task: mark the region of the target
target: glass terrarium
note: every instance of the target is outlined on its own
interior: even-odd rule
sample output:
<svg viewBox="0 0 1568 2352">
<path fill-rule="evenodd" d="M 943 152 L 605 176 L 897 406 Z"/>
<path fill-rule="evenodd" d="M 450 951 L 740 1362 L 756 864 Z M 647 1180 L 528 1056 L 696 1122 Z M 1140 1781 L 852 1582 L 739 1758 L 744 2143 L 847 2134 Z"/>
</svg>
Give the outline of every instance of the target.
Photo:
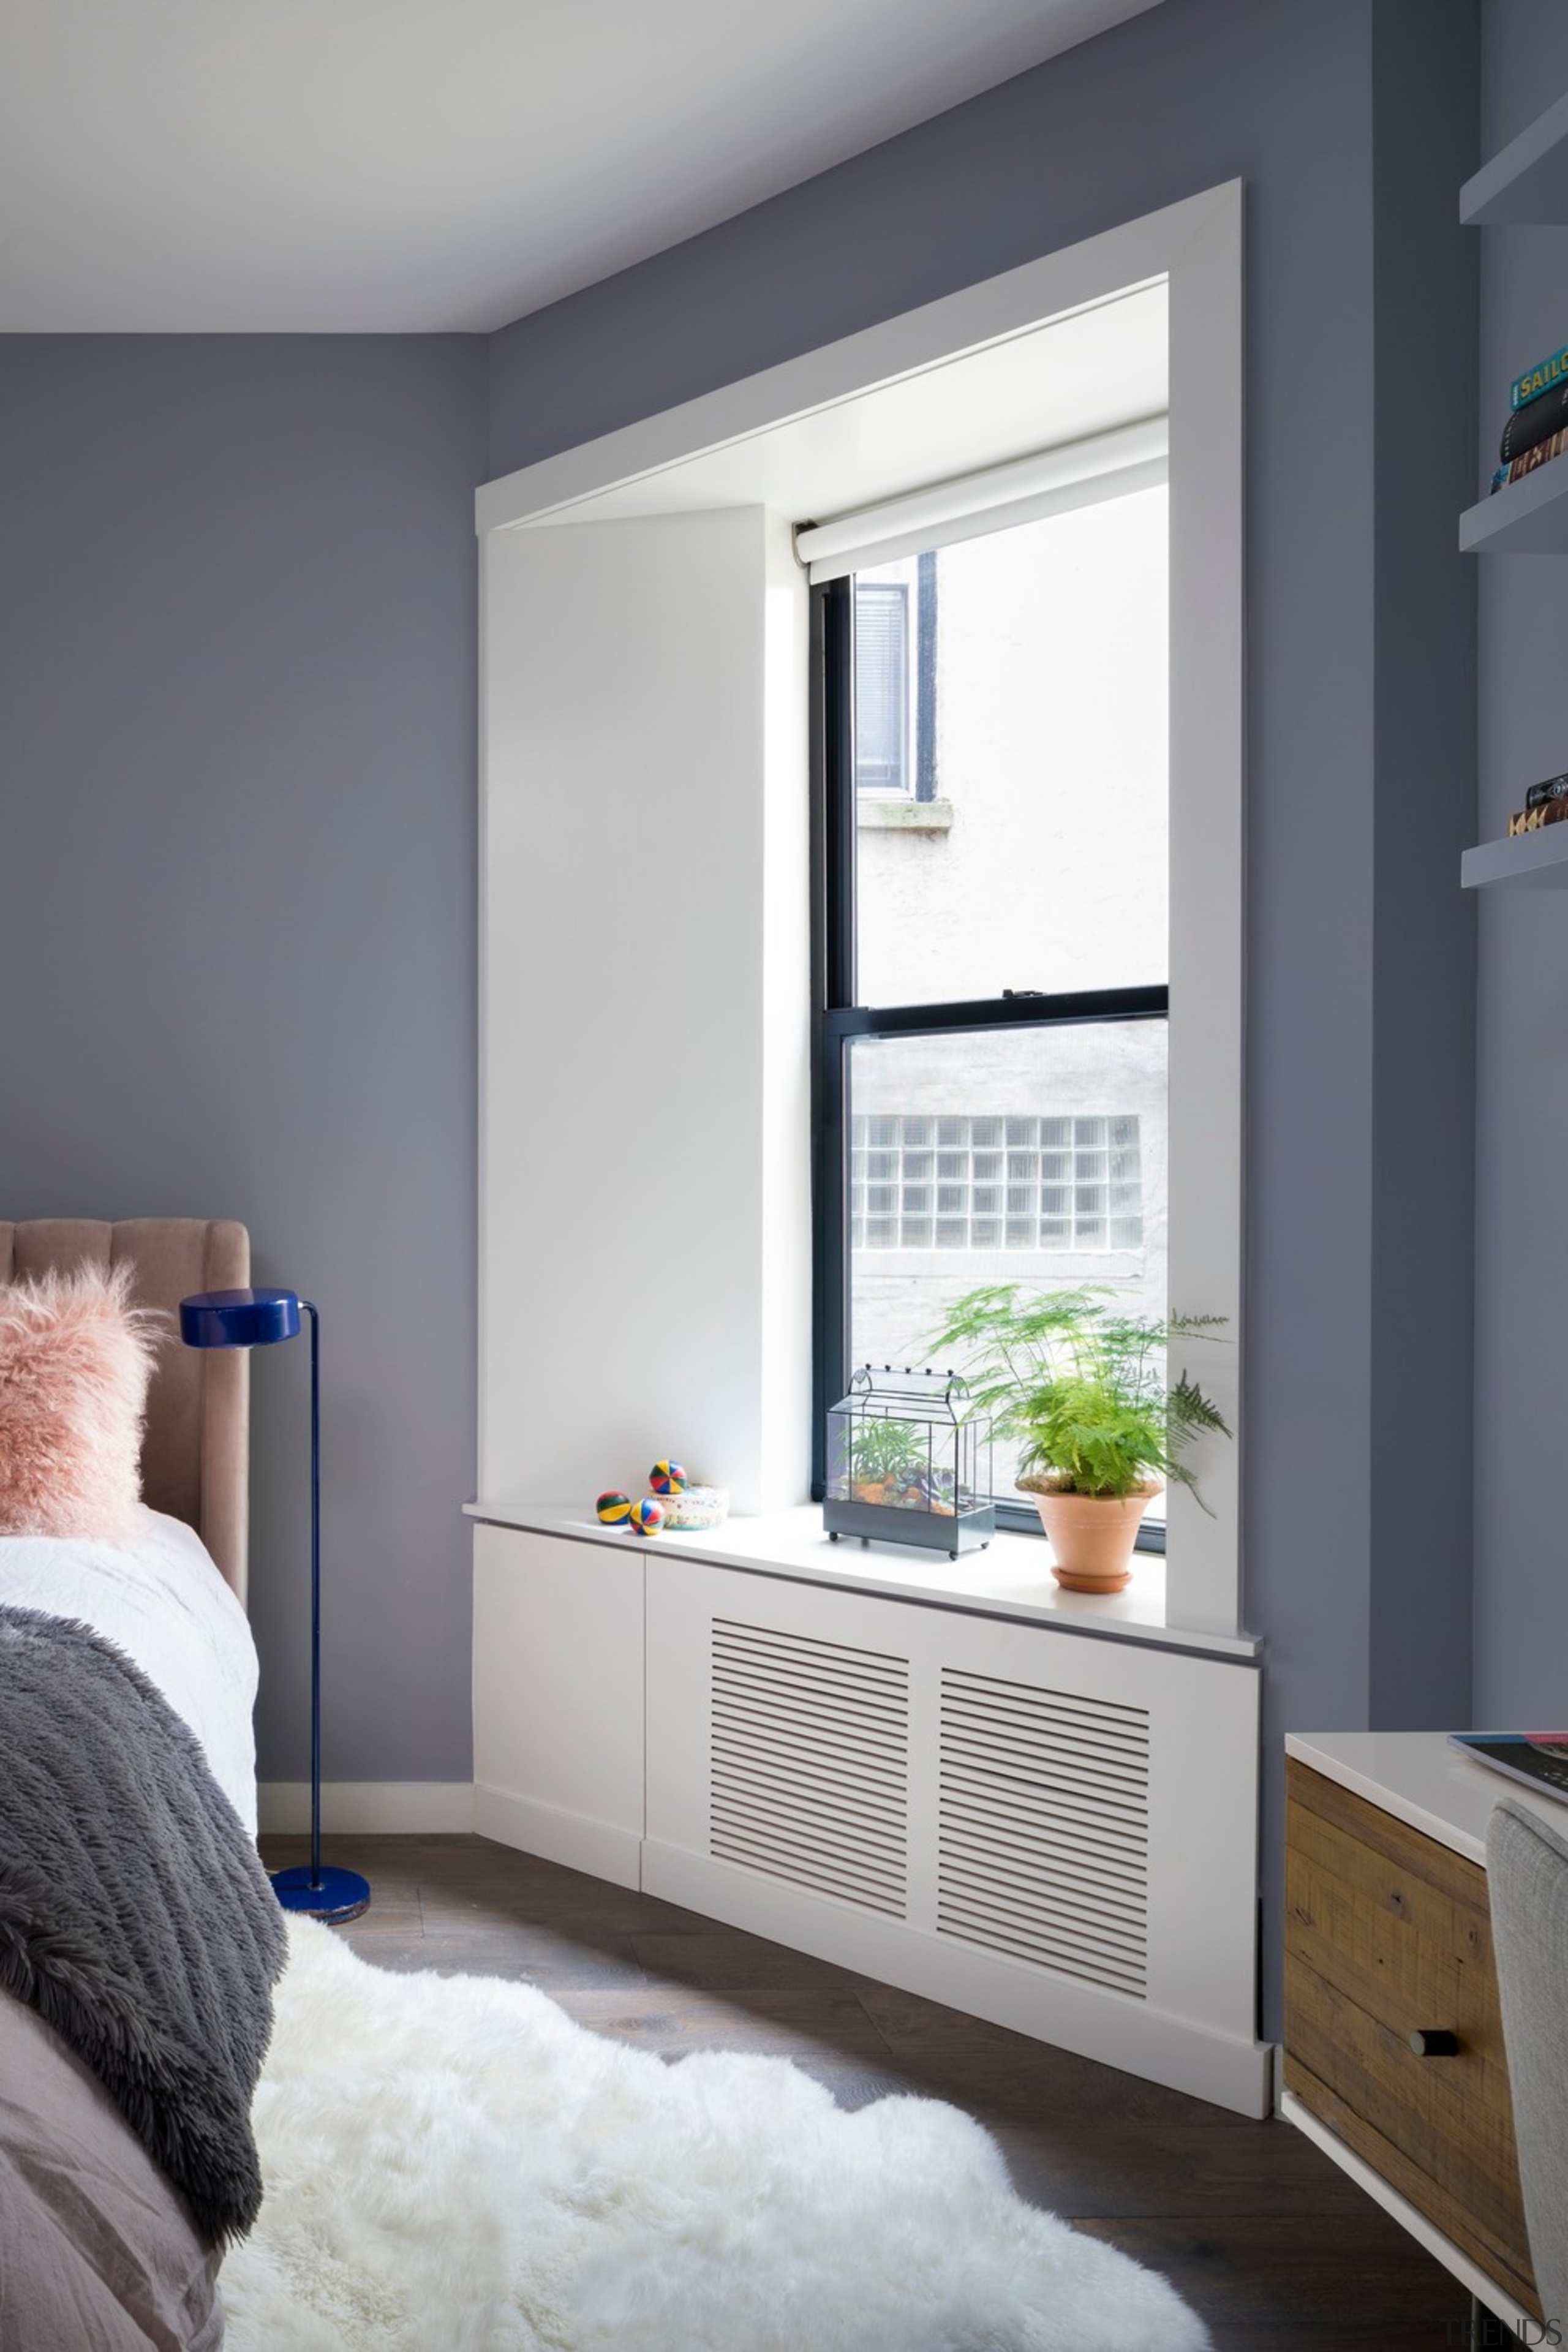
<svg viewBox="0 0 1568 2352">
<path fill-rule="evenodd" d="M 894 1541 L 950 1553 L 951 1558 L 988 1544 L 996 1524 L 991 1488 L 990 1423 L 970 1417 L 968 1390 L 957 1374 L 865 1366 L 854 1372 L 848 1393 L 828 1413 L 825 1526 L 832 1540 L 845 1535 Z"/>
</svg>

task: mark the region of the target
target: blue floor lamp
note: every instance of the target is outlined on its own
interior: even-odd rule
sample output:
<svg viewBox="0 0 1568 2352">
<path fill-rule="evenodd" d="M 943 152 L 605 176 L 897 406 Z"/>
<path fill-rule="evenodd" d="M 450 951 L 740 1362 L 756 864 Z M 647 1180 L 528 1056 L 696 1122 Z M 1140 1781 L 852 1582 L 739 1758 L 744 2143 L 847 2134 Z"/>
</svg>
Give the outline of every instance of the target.
<svg viewBox="0 0 1568 2352">
<path fill-rule="evenodd" d="M 367 1881 L 354 1871 L 322 1865 L 321 1852 L 320 1426 L 320 1319 L 317 1307 L 287 1289 L 268 1287 L 227 1290 L 193 1296 L 180 1302 L 181 1334 L 185 1344 L 197 1348 L 249 1348 L 286 1340 L 300 1334 L 301 1308 L 310 1317 L 311 1685 L 311 1858 L 310 1864 L 274 1874 L 273 1887 L 283 1907 L 337 1924 L 356 1916 L 368 1908 L 371 1891 Z"/>
</svg>

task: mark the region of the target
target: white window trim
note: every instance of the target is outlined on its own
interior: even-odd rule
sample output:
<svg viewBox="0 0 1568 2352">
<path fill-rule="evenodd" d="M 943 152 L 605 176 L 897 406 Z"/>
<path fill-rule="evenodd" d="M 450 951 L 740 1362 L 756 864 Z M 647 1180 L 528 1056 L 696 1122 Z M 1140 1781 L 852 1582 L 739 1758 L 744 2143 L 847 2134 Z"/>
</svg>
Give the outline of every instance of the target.
<svg viewBox="0 0 1568 2352">
<path fill-rule="evenodd" d="M 1211 1520 L 1180 1490 L 1172 1496 L 1165 1614 L 1171 1623 L 1229 1633 L 1240 1626 L 1243 1039 L 1243 542 L 1241 187 L 1232 182 L 485 486 L 476 499 L 484 563 L 482 946 L 481 1497 L 559 1493 L 563 1462 L 574 1486 L 584 1475 L 568 1442 L 592 1417 L 593 1399 L 574 1393 L 552 1405 L 550 1328 L 521 1337 L 530 1285 L 513 1195 L 524 1146 L 515 1108 L 522 1023 L 539 1020 L 515 995 L 540 983 L 496 950 L 500 937 L 577 904 L 595 877 L 552 870 L 542 892 L 534 867 L 490 850 L 546 755 L 557 759 L 566 719 L 540 675 L 523 695 L 510 687 L 524 607 L 507 588 L 508 550 L 527 540 L 537 575 L 552 531 L 580 542 L 583 525 L 620 524 L 657 533 L 731 508 L 759 515 L 756 847 L 804 902 L 802 744 L 784 738 L 787 665 L 797 659 L 805 582 L 780 560 L 792 526 L 812 514 L 800 469 L 842 424 L 833 483 L 844 488 L 844 450 L 865 434 L 867 401 L 920 377 L 952 393 L 952 422 L 924 478 L 958 476 L 997 457 L 966 443 L 963 362 L 1134 289 L 1167 282 L 1170 306 L 1172 940 L 1170 1195 L 1172 1310 L 1225 1316 L 1236 1346 L 1207 1351 L 1203 1374 L 1239 1441 L 1205 1446 L 1196 1463 Z M 804 1369 L 778 1362 L 781 1332 L 800 1333 L 802 1158 L 790 1139 L 802 1118 L 803 1024 L 789 1011 L 801 972 L 791 911 L 769 885 L 769 968 L 759 976 L 752 1049 L 771 1073 L 755 1110 L 767 1135 L 759 1224 L 744 1237 L 743 1300 L 732 1263 L 710 1270 L 726 1292 L 731 1356 L 712 1376 L 731 1387 L 740 1367 L 754 1386 L 753 1510 L 787 1504 L 806 1440 Z M 715 1295 L 707 1268 L 648 1265 L 658 1316 L 711 1317 Z M 605 1067 L 613 1036 L 603 1020 L 578 1042 L 584 1087 L 656 1087 L 679 1072 Z M 584 1302 L 613 1346 L 625 1285 L 616 1296 Z M 626 875 L 626 921 L 658 879 Z M 710 977 L 691 998 L 695 1037 L 712 1000 Z M 532 1348 L 544 1369 L 531 1383 L 517 1376 L 519 1352 Z M 648 1430 L 658 1428 L 657 1357 L 648 1355 Z M 688 696 L 695 741 L 705 719 L 697 672 Z M 555 1229 L 539 1246 L 555 1256 L 576 1246 Z M 864 504 L 889 494 L 886 481 L 868 481 Z M 667 664 L 658 682 L 667 730 L 670 706 Z M 571 946 L 570 912 L 559 914 L 561 953 Z"/>
</svg>

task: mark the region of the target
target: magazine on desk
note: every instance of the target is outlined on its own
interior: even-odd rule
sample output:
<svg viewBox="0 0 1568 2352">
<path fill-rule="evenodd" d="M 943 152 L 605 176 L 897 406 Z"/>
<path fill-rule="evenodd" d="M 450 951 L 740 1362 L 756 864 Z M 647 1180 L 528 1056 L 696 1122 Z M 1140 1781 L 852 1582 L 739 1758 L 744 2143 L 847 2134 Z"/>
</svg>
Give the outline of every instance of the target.
<svg viewBox="0 0 1568 2352">
<path fill-rule="evenodd" d="M 1448 1734 L 1449 1740 L 1463 1752 L 1496 1770 L 1568 1804 L 1568 1731 L 1540 1731 L 1532 1733 L 1474 1732 Z"/>
</svg>

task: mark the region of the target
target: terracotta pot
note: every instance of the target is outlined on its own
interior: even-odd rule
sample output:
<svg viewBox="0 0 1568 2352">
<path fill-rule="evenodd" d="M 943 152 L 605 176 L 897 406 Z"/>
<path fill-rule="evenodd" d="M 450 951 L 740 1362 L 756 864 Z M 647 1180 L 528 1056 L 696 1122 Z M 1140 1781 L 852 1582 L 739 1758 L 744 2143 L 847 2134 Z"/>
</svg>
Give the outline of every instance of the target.
<svg viewBox="0 0 1568 2352">
<path fill-rule="evenodd" d="M 1059 1491 L 1044 1481 L 1018 1481 L 1021 1489 L 1032 1494 L 1054 1554 L 1053 1575 L 1064 1590 L 1107 1594 L 1122 1591 L 1131 1580 L 1131 1562 L 1140 1522 L 1149 1501 L 1161 1490 L 1160 1481 L 1151 1479 L 1126 1498 L 1089 1496 Z"/>
</svg>

